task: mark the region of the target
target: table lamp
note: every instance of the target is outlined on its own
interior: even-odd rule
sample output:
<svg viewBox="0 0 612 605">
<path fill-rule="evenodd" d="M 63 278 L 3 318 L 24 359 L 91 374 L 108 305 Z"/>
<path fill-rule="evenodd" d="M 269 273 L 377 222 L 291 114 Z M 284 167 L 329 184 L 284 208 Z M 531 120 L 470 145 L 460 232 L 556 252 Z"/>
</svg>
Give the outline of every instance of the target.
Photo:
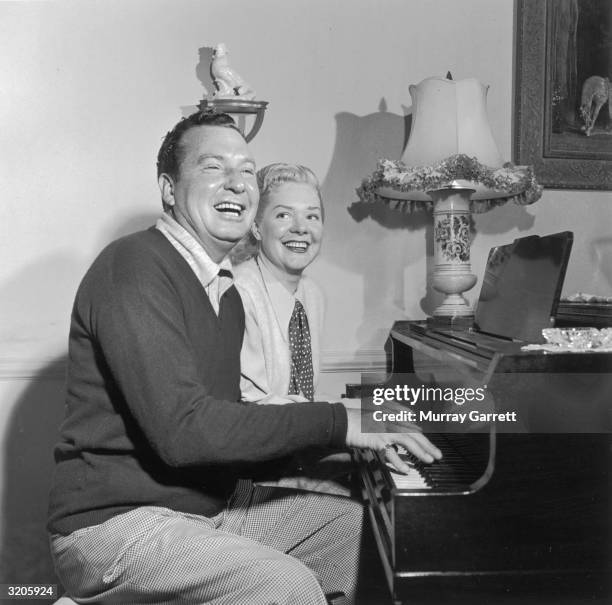
<svg viewBox="0 0 612 605">
<path fill-rule="evenodd" d="M 488 88 L 475 79 L 452 80 L 449 73 L 446 78 L 432 77 L 409 87 L 413 103 L 412 129 L 400 161 L 382 159 L 371 177 L 365 179 L 357 192 L 361 202 L 383 201 L 398 211 L 411 212 L 433 209 L 434 258 L 433 287 L 446 296 L 434 312 L 434 317 L 444 322 L 468 323 L 473 317 L 473 312 L 463 294 L 476 284 L 476 276 L 470 272 L 470 239 L 471 213 L 480 213 L 510 201 L 524 206 L 540 199 L 542 188 L 537 182 L 532 167 L 504 163 L 493 138 L 487 117 L 486 98 Z"/>
</svg>

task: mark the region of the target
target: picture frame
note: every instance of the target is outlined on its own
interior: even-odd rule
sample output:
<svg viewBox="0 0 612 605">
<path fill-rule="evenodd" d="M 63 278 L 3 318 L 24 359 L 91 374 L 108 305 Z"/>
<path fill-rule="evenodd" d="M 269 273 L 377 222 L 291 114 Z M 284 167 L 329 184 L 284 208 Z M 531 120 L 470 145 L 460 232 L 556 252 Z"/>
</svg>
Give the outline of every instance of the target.
<svg viewBox="0 0 612 605">
<path fill-rule="evenodd" d="M 607 0 L 518 0 L 516 17 L 514 139 L 513 159 L 517 164 L 533 166 L 538 180 L 544 187 L 561 189 L 612 190 L 612 86 L 609 79 L 609 67 L 606 63 L 612 23 L 612 4 Z M 595 114 L 597 94 L 607 96 L 587 136 L 587 118 Z M 587 102 L 583 101 L 583 91 Z"/>
</svg>

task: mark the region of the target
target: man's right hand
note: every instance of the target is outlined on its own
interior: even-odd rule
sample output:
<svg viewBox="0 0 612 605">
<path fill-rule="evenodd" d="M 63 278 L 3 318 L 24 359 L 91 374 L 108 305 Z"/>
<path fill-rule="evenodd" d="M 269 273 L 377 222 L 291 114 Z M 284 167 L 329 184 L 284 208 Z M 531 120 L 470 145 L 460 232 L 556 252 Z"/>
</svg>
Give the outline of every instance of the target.
<svg viewBox="0 0 612 605">
<path fill-rule="evenodd" d="M 429 463 L 442 458 L 442 454 L 438 448 L 430 442 L 417 425 L 407 423 L 403 425 L 407 432 L 395 433 L 361 433 L 361 411 L 354 409 L 346 409 L 348 421 L 346 443 L 348 447 L 366 448 L 385 452 L 387 459 L 401 472 L 408 473 L 410 468 L 399 456 L 392 446 L 400 445 L 423 461 Z"/>
</svg>

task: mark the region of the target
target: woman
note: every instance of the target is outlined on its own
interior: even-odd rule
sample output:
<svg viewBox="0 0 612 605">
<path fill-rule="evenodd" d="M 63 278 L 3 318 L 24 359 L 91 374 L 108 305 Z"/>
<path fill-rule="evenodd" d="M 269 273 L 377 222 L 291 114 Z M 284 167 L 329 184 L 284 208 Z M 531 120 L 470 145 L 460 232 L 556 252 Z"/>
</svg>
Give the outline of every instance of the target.
<svg viewBox="0 0 612 605">
<path fill-rule="evenodd" d="M 302 273 L 319 254 L 323 230 L 324 213 L 317 177 L 305 166 L 276 163 L 261 169 L 257 174 L 260 191 L 260 204 L 251 232 L 251 243 L 256 245 L 257 254 L 235 268 L 235 283 L 241 295 L 245 311 L 245 334 L 241 357 L 241 390 L 244 401 L 268 404 L 313 401 L 319 369 L 319 343 L 323 325 L 324 303 L 322 293 L 314 281 Z M 309 452 L 293 457 L 291 462 L 281 468 L 263 483 L 347 496 L 351 493 L 347 485 L 351 462 L 347 453 Z"/>
<path fill-rule="evenodd" d="M 324 304 L 322 293 L 314 281 L 302 273 L 319 254 L 323 230 L 324 214 L 318 182 L 313 172 L 304 166 L 276 163 L 261 169 L 257 175 L 260 188 L 260 203 L 250 236 L 258 251 L 256 255 L 235 268 L 235 282 L 242 298 L 245 310 L 245 334 L 241 360 L 242 375 L 241 390 L 245 401 L 264 403 L 285 403 L 291 401 L 313 400 L 320 365 L 319 350 L 320 336 L 323 324 Z"/>
</svg>

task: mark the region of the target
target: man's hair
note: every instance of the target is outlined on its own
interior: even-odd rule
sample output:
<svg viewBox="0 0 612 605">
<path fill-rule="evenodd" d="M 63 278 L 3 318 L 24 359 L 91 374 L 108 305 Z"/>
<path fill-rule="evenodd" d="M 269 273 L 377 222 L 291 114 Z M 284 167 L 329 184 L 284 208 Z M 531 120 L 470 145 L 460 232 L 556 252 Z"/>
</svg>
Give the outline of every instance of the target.
<svg viewBox="0 0 612 605">
<path fill-rule="evenodd" d="M 204 111 L 199 111 L 183 119 L 177 123 L 171 131 L 167 133 L 159 150 L 157 158 L 157 173 L 158 177 L 163 173 L 167 174 L 172 178 L 176 180 L 178 176 L 181 161 L 183 160 L 182 151 L 181 140 L 185 132 L 195 127 L 202 126 L 219 126 L 234 129 L 244 138 L 244 134 L 240 130 L 231 116 L 224 113 L 216 113 Z"/>
</svg>

